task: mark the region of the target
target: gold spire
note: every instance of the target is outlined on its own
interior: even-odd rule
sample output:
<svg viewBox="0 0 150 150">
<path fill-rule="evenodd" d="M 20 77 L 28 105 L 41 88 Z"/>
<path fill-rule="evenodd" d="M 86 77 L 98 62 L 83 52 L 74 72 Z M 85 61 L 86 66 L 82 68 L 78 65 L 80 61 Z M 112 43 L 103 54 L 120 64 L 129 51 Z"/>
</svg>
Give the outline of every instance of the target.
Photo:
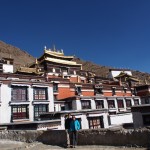
<svg viewBox="0 0 150 150">
<path fill-rule="evenodd" d="M 36 64 L 38 64 L 38 61 L 36 57 L 35 65 Z"/>
<path fill-rule="evenodd" d="M 146 78 L 144 80 L 145 84 L 148 84 Z"/>
<path fill-rule="evenodd" d="M 55 45 L 53 45 L 53 50 L 56 51 Z"/>
</svg>

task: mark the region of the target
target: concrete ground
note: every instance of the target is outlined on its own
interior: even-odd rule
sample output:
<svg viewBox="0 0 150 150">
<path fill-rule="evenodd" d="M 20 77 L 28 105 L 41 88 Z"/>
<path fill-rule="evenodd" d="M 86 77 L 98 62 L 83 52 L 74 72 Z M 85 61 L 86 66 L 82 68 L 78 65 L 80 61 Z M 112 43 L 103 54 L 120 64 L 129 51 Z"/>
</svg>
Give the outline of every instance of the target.
<svg viewBox="0 0 150 150">
<path fill-rule="evenodd" d="M 79 146 L 76 148 L 65 148 L 58 146 L 46 145 L 42 143 L 34 142 L 36 143 L 27 143 L 14 141 L 4 140 L 0 140 L 0 150 L 58 150 L 56 149 L 61 150 L 65 149 L 70 150 L 74 149 L 81 150 L 150 150 L 150 149 L 146 148 L 141 148 L 121 147 L 105 146 Z"/>
</svg>

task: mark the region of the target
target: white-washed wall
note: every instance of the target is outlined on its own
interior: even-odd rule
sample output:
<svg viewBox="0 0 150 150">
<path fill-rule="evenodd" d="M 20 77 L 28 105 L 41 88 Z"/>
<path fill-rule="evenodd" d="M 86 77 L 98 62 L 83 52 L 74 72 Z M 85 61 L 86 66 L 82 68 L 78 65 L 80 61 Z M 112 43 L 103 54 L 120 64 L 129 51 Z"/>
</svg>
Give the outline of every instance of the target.
<svg viewBox="0 0 150 150">
<path fill-rule="evenodd" d="M 91 104 L 91 109 L 96 109 L 96 105 L 94 100 L 90 100 Z"/>
<path fill-rule="evenodd" d="M 119 125 L 125 123 L 133 123 L 132 114 L 133 113 L 124 113 L 120 114 L 110 115 L 111 126 L 112 125 Z"/>
<path fill-rule="evenodd" d="M 34 120 L 34 107 L 32 103 L 33 101 L 33 87 L 32 89 L 29 85 L 28 89 L 28 93 L 29 103 L 29 120 L 32 121 Z"/>
<path fill-rule="evenodd" d="M 84 115 L 77 116 L 77 118 L 81 118 L 81 125 L 82 129 L 89 129 L 89 125 L 88 122 L 87 117 L 84 113 Z"/>
<path fill-rule="evenodd" d="M 3 72 L 6 73 L 13 73 L 13 65 L 5 64 L 3 64 Z"/>
<path fill-rule="evenodd" d="M 11 89 L 9 85 L 3 84 L 1 86 L 1 99 L 0 114 L 0 123 L 10 123 L 11 119 L 11 108 L 9 104 L 9 103 L 11 100 L 11 96 L 10 92 L 11 94 Z"/>
<path fill-rule="evenodd" d="M 49 106 L 49 111 L 54 111 L 54 101 L 53 92 L 53 88 L 52 87 L 48 87 L 48 100 L 50 101 Z"/>
<path fill-rule="evenodd" d="M 82 109 L 81 105 L 81 101 L 79 100 L 74 100 L 72 101 L 73 109 L 74 110 L 81 110 Z"/>
<path fill-rule="evenodd" d="M 0 98 L 1 96 L 0 111 L 0 123 L 10 123 L 11 121 L 11 85 L 7 84 L 1 84 L 0 88 L 1 92 L 0 93 L 1 93 Z M 33 96 L 33 87 L 29 86 L 28 87 L 28 102 L 25 104 L 29 104 L 29 121 L 34 121 L 34 113 Z M 50 112 L 54 111 L 54 106 L 53 91 L 52 87 L 48 87 L 48 92 L 49 110 Z M 22 104 L 25 102 L 20 102 L 20 104 Z M 42 104 L 42 102 L 39 103 Z M 18 102 L 17 106 L 19 104 Z"/>
</svg>

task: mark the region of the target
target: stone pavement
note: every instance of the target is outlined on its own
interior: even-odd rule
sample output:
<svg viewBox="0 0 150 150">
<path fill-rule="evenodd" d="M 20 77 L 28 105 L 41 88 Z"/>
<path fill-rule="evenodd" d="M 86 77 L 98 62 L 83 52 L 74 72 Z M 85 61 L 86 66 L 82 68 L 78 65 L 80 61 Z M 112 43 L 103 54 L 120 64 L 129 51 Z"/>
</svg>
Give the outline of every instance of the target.
<svg viewBox="0 0 150 150">
<path fill-rule="evenodd" d="M 42 143 L 34 142 L 36 143 L 27 143 L 15 141 L 5 140 L 0 140 L 0 150 L 64 150 L 67 148 L 65 148 L 58 146 L 46 145 Z M 76 148 L 68 148 L 66 149 L 69 150 L 74 150 L 72 149 L 77 150 L 150 150 L 150 149 L 144 148 L 137 148 L 121 147 L 105 146 L 98 146 L 94 145 L 96 146 L 79 146 Z"/>
</svg>

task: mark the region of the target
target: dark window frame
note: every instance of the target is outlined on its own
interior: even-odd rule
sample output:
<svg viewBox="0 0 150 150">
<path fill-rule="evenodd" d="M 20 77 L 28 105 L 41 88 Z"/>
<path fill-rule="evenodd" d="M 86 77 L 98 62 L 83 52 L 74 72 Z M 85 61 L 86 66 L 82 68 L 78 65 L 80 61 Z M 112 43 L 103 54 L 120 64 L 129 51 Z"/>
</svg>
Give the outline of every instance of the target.
<svg viewBox="0 0 150 150">
<path fill-rule="evenodd" d="M 55 68 L 55 73 L 61 73 L 61 69 L 59 68 Z"/>
<path fill-rule="evenodd" d="M 91 101 L 89 100 L 81 100 L 81 105 L 82 109 L 91 109 Z"/>
<path fill-rule="evenodd" d="M 48 100 L 48 89 L 45 87 L 41 88 L 43 87 L 37 87 L 33 88 L 33 100 Z M 44 97 L 46 98 L 41 98 Z"/>
<path fill-rule="evenodd" d="M 143 124 L 147 126 L 149 126 L 150 124 L 150 114 L 145 114 L 147 115 L 142 115 L 143 120 Z"/>
<path fill-rule="evenodd" d="M 132 88 L 134 89 L 131 88 L 131 91 L 132 95 L 135 95 L 136 97 L 137 93 L 136 88 Z"/>
<path fill-rule="evenodd" d="M 27 101 L 28 99 L 28 87 L 24 86 L 11 86 L 11 101 Z"/>
<path fill-rule="evenodd" d="M 40 114 L 45 113 L 49 111 L 49 108 L 48 107 L 49 105 L 48 104 L 36 104 L 34 105 L 34 120 L 39 120 L 40 117 Z M 42 107 L 42 112 L 40 107 Z M 45 109 L 45 111 L 43 111 L 43 108 Z M 38 109 L 36 110 L 36 109 Z M 37 108 L 36 108 L 37 107 Z M 45 107 L 45 108 L 44 107 Z"/>
<path fill-rule="evenodd" d="M 104 108 L 104 101 L 102 100 L 95 100 L 96 109 L 100 109 Z"/>
<path fill-rule="evenodd" d="M 124 104 L 123 99 L 117 99 L 117 104 L 118 108 L 124 108 Z"/>
<path fill-rule="evenodd" d="M 126 102 L 126 107 L 131 107 L 132 105 L 131 99 L 127 99 L 125 100 Z"/>
<path fill-rule="evenodd" d="M 135 106 L 139 105 L 139 99 L 134 99 L 133 102 L 134 100 L 134 105 L 137 105 Z"/>
<path fill-rule="evenodd" d="M 104 128 L 103 117 L 104 116 L 99 116 L 97 117 L 88 117 L 89 129 L 93 129 Z"/>
<path fill-rule="evenodd" d="M 82 87 L 81 86 L 77 86 L 75 87 L 76 95 L 81 95 L 82 93 Z"/>
<path fill-rule="evenodd" d="M 95 88 L 95 94 L 103 94 L 103 88 L 99 87 L 101 88 Z"/>
<path fill-rule="evenodd" d="M 58 92 L 58 83 L 53 83 L 53 92 Z"/>
<path fill-rule="evenodd" d="M 29 119 L 29 105 L 12 105 L 11 108 L 11 112 L 12 120 L 23 119 Z M 25 109 L 25 112 L 22 111 Z M 16 112 L 15 110 L 16 108 Z"/>
<path fill-rule="evenodd" d="M 127 94 L 127 88 L 123 88 L 125 94 L 126 92 Z"/>
<path fill-rule="evenodd" d="M 116 95 L 116 88 L 114 87 L 112 87 L 112 96 Z"/>
<path fill-rule="evenodd" d="M 115 108 L 115 100 L 107 100 L 108 106 L 108 108 Z"/>
</svg>

